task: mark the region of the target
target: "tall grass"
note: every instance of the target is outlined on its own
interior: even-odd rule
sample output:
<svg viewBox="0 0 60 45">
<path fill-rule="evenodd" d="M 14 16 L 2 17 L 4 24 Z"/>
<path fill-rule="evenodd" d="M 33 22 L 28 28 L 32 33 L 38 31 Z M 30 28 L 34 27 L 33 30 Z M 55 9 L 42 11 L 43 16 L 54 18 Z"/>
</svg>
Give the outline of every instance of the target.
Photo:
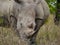
<svg viewBox="0 0 60 45">
<path fill-rule="evenodd" d="M 20 41 L 18 36 L 16 35 L 15 31 L 9 28 L 6 28 L 0 27 L 0 45 L 19 45 L 20 44 L 19 41 Z"/>
<path fill-rule="evenodd" d="M 54 16 L 52 15 L 50 15 L 46 22 L 40 29 L 37 35 L 36 40 L 37 45 L 60 45 L 60 27 L 56 25 L 55 26 L 54 20 Z"/>
<path fill-rule="evenodd" d="M 45 23 L 40 29 L 37 35 L 36 40 L 37 45 L 60 45 L 60 27 L 56 25 L 55 26 L 54 20 L 54 16 L 52 15 L 51 14 Z M 9 28 L 0 27 L 0 45 L 26 45 L 25 42 L 21 42 L 20 38 L 18 36 L 15 31 L 16 30 L 13 30 Z"/>
</svg>

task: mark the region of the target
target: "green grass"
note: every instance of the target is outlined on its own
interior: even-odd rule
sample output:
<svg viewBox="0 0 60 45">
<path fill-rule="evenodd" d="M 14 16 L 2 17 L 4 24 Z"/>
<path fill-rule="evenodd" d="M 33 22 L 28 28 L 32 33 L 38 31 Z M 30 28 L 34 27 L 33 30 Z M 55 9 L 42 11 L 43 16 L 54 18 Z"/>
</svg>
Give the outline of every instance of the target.
<svg viewBox="0 0 60 45">
<path fill-rule="evenodd" d="M 1 17 L 0 20 L 0 24 L 3 23 L 3 19 Z"/>
</svg>

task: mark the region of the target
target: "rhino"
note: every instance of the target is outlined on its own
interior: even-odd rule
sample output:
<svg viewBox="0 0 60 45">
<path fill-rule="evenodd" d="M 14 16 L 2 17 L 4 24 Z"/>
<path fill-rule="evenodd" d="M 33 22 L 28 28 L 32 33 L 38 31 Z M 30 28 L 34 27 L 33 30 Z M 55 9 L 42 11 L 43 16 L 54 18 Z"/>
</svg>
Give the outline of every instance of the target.
<svg viewBox="0 0 60 45">
<path fill-rule="evenodd" d="M 34 38 L 36 37 L 36 35 L 40 28 L 44 24 L 45 21 L 48 18 L 49 14 L 51 13 L 49 12 L 49 8 L 46 2 L 45 2 L 45 0 L 15 0 L 18 4 L 21 4 L 23 7 L 21 7 L 22 10 L 20 11 L 20 13 L 19 13 L 18 17 L 20 17 L 20 18 L 17 18 L 17 29 L 20 35 L 21 34 L 21 36 L 20 37 L 22 37 L 22 39 L 24 39 L 23 37 L 25 36 L 25 40 L 27 37 L 30 38 L 32 40 L 34 39 L 35 40 Z M 30 14 L 30 13 L 33 13 L 33 14 Z M 31 9 L 33 9 L 32 11 Z M 22 29 L 22 30 L 19 30 Z M 30 16 L 32 16 L 30 17 Z M 35 16 L 33 17 L 33 16 Z M 28 26 L 28 25 L 30 25 Z M 33 26 L 33 25 L 35 25 Z M 22 33 L 23 32 L 23 34 Z M 24 34 L 26 34 L 24 35 Z M 15 13 L 16 13 L 16 12 Z M 27 13 L 26 12 L 27 12 Z M 30 15 L 30 16 L 29 16 Z M 22 19 L 21 19 L 22 18 Z M 31 20 L 30 19 L 31 19 Z M 30 20 L 30 21 L 29 20 Z M 30 22 L 31 22 L 31 23 Z M 29 24 L 30 23 L 30 24 Z M 24 31 L 23 31 L 24 30 Z M 22 31 L 22 32 L 21 31 Z"/>
<path fill-rule="evenodd" d="M 43 25 L 45 21 L 48 17 L 50 13 L 49 10 L 49 8 L 46 2 L 44 1 L 46 0 L 4 0 L 6 1 L 0 0 L 0 11 L 1 15 L 6 15 L 9 22 L 11 26 L 12 27 L 17 31 L 19 36 L 22 40 L 23 41 L 29 42 L 26 44 L 29 45 L 30 44 L 30 40 L 34 40 L 32 39 L 35 38 L 37 33 L 42 25 Z"/>
</svg>

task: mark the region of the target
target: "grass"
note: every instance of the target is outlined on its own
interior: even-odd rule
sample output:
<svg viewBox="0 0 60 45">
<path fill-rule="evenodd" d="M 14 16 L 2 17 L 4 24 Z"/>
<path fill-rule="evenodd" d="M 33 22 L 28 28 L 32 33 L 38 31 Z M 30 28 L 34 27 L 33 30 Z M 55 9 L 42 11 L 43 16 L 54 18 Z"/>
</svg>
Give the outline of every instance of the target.
<svg viewBox="0 0 60 45">
<path fill-rule="evenodd" d="M 3 19 L 1 17 L 0 19 L 0 24 L 2 24 L 3 23 Z"/>
<path fill-rule="evenodd" d="M 6 28 L 0 27 L 0 45 L 19 45 L 19 38 L 16 34 L 15 31 L 10 29 L 11 28 Z"/>
<path fill-rule="evenodd" d="M 37 45 L 60 45 L 60 27 L 54 24 L 54 16 L 52 15 L 50 15 L 47 21 L 40 29 L 37 35 L 36 40 Z"/>
<path fill-rule="evenodd" d="M 0 45 L 28 45 L 27 41 L 23 41 L 23 40 L 18 37 L 20 36 L 18 36 L 16 31 L 10 28 L 8 28 L 0 27 Z"/>
<path fill-rule="evenodd" d="M 37 45 L 60 45 L 60 27 L 54 24 L 54 16 L 52 15 L 51 14 L 45 23 L 40 29 L 37 35 L 36 40 Z M 0 45 L 26 45 L 26 43 L 25 42 L 21 42 L 20 38 L 18 36 L 15 31 L 15 30 L 10 29 L 12 28 L 8 28 L 0 27 Z"/>
</svg>

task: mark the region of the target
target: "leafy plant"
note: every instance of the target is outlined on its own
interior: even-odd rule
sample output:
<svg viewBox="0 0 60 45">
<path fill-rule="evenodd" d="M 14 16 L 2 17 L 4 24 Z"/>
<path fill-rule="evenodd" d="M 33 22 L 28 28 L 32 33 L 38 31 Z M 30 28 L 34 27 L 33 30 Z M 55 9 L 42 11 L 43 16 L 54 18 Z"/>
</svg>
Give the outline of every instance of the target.
<svg viewBox="0 0 60 45">
<path fill-rule="evenodd" d="M 51 13 L 55 13 L 56 11 L 57 0 L 46 0 L 49 6 L 50 10 Z"/>
</svg>

